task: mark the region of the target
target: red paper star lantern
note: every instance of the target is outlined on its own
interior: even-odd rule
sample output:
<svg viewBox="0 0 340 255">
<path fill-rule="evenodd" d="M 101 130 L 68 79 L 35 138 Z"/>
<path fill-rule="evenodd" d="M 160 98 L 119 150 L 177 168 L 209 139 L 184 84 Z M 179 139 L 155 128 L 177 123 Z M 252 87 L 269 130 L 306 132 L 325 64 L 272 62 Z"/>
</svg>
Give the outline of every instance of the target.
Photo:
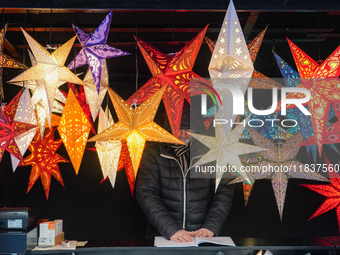
<svg viewBox="0 0 340 255">
<path fill-rule="evenodd" d="M 15 116 L 19 101 L 23 91 L 22 89 L 11 101 L 5 108 L 3 111 L 0 108 L 0 162 L 2 158 L 5 150 L 12 154 L 16 159 L 22 160 L 23 158 L 16 142 L 15 138 L 21 134 L 31 129 L 36 127 L 36 125 L 29 124 L 22 122 L 14 121 Z"/>
<path fill-rule="evenodd" d="M 311 97 L 307 104 L 308 104 L 311 115 L 313 127 L 314 128 L 316 143 L 319 151 L 319 155 L 321 158 L 323 142 L 325 134 L 330 107 L 331 103 L 339 120 L 340 118 L 340 113 L 338 105 L 340 104 L 340 87 L 336 84 L 340 83 L 338 79 L 340 72 L 340 46 L 320 65 L 310 57 L 291 41 L 287 39 L 302 82 L 296 87 L 306 89 L 311 92 Z M 298 99 L 306 97 L 301 93 L 290 93 L 285 97 L 288 99 Z M 286 109 L 296 108 L 294 104 L 292 105 L 287 105 Z M 282 109 L 279 103 L 277 111 Z M 326 78 L 333 78 L 331 79 L 324 79 Z"/>
<path fill-rule="evenodd" d="M 162 99 L 165 107 L 172 131 L 173 135 L 177 137 L 181 121 L 182 111 L 184 99 L 190 102 L 190 95 L 200 95 L 205 93 L 204 91 L 194 86 L 190 86 L 190 79 L 200 79 L 200 85 L 213 94 L 217 94 L 209 82 L 203 82 L 203 79 L 198 75 L 192 71 L 195 61 L 205 35 L 207 27 L 197 35 L 186 45 L 178 52 L 172 55 L 168 55 L 161 52 L 157 49 L 142 40 L 137 38 L 138 45 L 153 76 L 152 78 L 137 91 L 137 95 L 132 95 L 127 101 L 128 104 L 132 104 L 136 98 L 137 100 L 137 105 L 143 102 L 166 84 L 167 86 Z"/>
<path fill-rule="evenodd" d="M 339 231 L 340 233 L 340 175 L 337 173 L 332 164 L 331 165 L 329 161 L 325 156 L 325 162 L 327 165 L 328 172 L 331 183 L 327 185 L 317 185 L 301 184 L 301 185 L 310 189 L 326 197 L 326 199 L 308 220 L 310 220 L 322 214 L 335 208 L 336 210 L 337 219 L 338 223 Z"/>
<path fill-rule="evenodd" d="M 35 138 L 31 143 L 28 148 L 32 153 L 22 161 L 19 166 L 25 166 L 32 165 L 32 167 L 28 185 L 27 192 L 28 193 L 35 183 L 38 178 L 41 178 L 42 183 L 47 201 L 49 196 L 50 186 L 52 175 L 64 188 L 64 185 L 60 171 L 57 163 L 63 163 L 70 162 L 56 153 L 56 152 L 62 143 L 62 139 L 54 140 L 54 134 L 55 128 L 51 128 L 46 131 L 42 141 L 39 132 L 36 134 Z"/>
</svg>

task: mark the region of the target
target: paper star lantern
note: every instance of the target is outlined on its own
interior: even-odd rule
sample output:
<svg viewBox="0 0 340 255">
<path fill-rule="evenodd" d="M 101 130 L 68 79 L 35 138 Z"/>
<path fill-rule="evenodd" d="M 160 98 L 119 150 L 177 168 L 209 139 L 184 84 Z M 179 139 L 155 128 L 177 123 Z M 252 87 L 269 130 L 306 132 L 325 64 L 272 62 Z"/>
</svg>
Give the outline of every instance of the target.
<svg viewBox="0 0 340 255">
<path fill-rule="evenodd" d="M 102 63 L 101 81 L 99 93 L 97 93 L 96 85 L 95 83 L 91 72 L 89 68 L 88 71 L 87 71 L 83 81 L 88 85 L 84 87 L 86 99 L 87 104 L 89 105 L 92 117 L 93 122 L 96 120 L 98 113 L 104 98 L 107 92 L 107 88 L 105 87 L 109 84 L 108 77 L 108 73 L 106 64 L 106 60 L 104 59 Z"/>
<path fill-rule="evenodd" d="M 254 69 L 252 62 L 242 31 L 236 12 L 233 2 L 230 1 L 228 9 L 224 19 L 210 63 L 208 68 L 213 85 L 223 101 L 223 106 L 218 102 L 221 118 L 234 121 L 236 116 L 232 114 L 232 95 L 228 89 L 222 87 L 220 86 L 227 83 L 229 85 L 238 87 L 244 93 L 248 85 Z M 227 137 L 232 128 L 230 125 L 224 125 L 225 130 Z"/>
<path fill-rule="evenodd" d="M 319 185 L 303 184 L 299 184 L 314 191 L 326 197 L 326 199 L 308 220 L 310 220 L 318 216 L 335 208 L 336 212 L 339 230 L 339 234 L 340 232 L 340 175 L 335 171 L 334 166 L 330 164 L 329 160 L 325 157 L 325 162 L 327 165 L 328 172 L 331 183 L 326 185 Z"/>
<path fill-rule="evenodd" d="M 100 141 L 96 142 L 95 146 L 99 159 L 104 179 L 109 178 L 112 187 L 114 187 L 120 155 L 121 153 L 122 144 L 120 140 L 116 140 L 114 141 Z M 98 134 L 115 124 L 107 107 L 105 113 L 101 107 L 99 115 L 98 130 Z"/>
<path fill-rule="evenodd" d="M 125 140 L 121 140 L 122 145 L 120 157 L 118 166 L 117 171 L 119 171 L 123 169 L 125 169 L 126 174 L 128 181 L 128 182 L 132 196 L 134 195 L 134 190 L 136 177 L 134 171 L 127 143 Z"/>
<path fill-rule="evenodd" d="M 72 24 L 74 30 L 77 35 L 78 39 L 81 44 L 83 48 L 71 62 L 68 66 L 69 69 L 72 70 L 89 63 L 98 94 L 100 91 L 100 84 L 102 68 L 102 63 L 104 59 L 122 56 L 129 55 L 131 54 L 108 45 L 107 40 L 113 13 L 114 12 L 110 11 L 103 21 L 93 34 L 91 35 L 87 33 L 78 27 Z"/>
<path fill-rule="evenodd" d="M 216 160 L 216 165 L 221 166 L 226 166 L 228 165 L 235 166 L 238 173 L 247 181 L 247 176 L 245 172 L 240 171 L 242 166 L 242 164 L 239 158 L 239 155 L 261 151 L 267 149 L 262 147 L 258 147 L 251 145 L 239 142 L 240 137 L 242 133 L 244 127 L 241 125 L 238 126 L 230 132 L 229 136 L 227 137 L 224 130 L 223 125 L 216 125 L 215 130 L 215 137 L 208 136 L 191 133 L 191 136 L 199 141 L 210 149 L 201 159 L 194 164 L 194 166 L 199 166 Z M 216 173 L 216 181 L 215 190 L 218 186 L 222 177 L 223 173 Z M 218 119 L 217 114 L 215 114 L 215 119 Z"/>
<path fill-rule="evenodd" d="M 56 91 L 55 99 L 53 100 L 52 109 L 50 109 L 49 101 L 44 80 L 30 80 L 22 82 L 14 82 L 11 84 L 29 88 L 33 96 L 32 97 L 31 101 L 36 111 L 39 122 L 41 138 L 43 137 L 45 128 L 47 124 L 51 125 L 51 118 L 52 112 L 62 114 L 64 106 L 59 102 L 66 103 L 66 98 L 58 88 Z M 38 63 L 32 53 L 28 50 L 30 58 L 32 65 L 36 65 Z M 58 86 L 62 85 L 66 82 L 59 80 Z"/>
<path fill-rule="evenodd" d="M 234 5 L 232 1 L 230 1 L 227 12 L 224 19 L 212 56 L 209 66 L 209 71 L 211 78 L 250 78 L 254 69 L 252 62 L 242 31 L 237 15 Z"/>
<path fill-rule="evenodd" d="M 59 133 L 63 141 L 65 147 L 67 151 L 73 166 L 76 174 L 78 174 L 84 151 L 91 127 L 91 126 L 79 103 L 72 90 L 70 88 L 68 95 L 63 114 L 61 118 L 60 124 L 58 128 Z"/>
<path fill-rule="evenodd" d="M 322 144 L 331 144 L 340 143 L 340 121 L 337 121 L 337 122 L 327 127 L 324 134 L 322 142 Z M 313 136 L 311 137 L 300 144 L 300 146 L 304 146 L 313 145 L 317 144 L 316 136 Z"/>
<path fill-rule="evenodd" d="M 86 101 L 86 95 L 85 97 L 84 87 L 82 86 L 79 87 L 79 92 L 78 90 L 75 86 L 74 84 L 68 83 L 68 88 L 70 91 L 71 89 L 74 94 L 83 111 L 87 118 L 89 123 L 91 126 L 91 131 L 93 134 L 97 134 L 96 133 L 93 122 L 92 123 L 91 112 L 89 106 Z M 62 93 L 66 98 L 68 94 L 66 92 L 62 91 Z"/>
<path fill-rule="evenodd" d="M 43 80 L 45 87 L 43 90 L 45 90 L 47 94 L 48 104 L 50 110 L 48 112 L 49 116 L 48 117 L 49 119 L 52 111 L 53 102 L 56 95 L 57 89 L 61 81 L 75 83 L 81 85 L 87 85 L 74 74 L 64 66 L 66 60 L 76 37 L 74 37 L 67 42 L 56 50 L 51 54 L 37 42 L 27 33 L 22 29 L 26 39 L 35 57 L 37 64 L 36 64 L 21 74 L 9 81 L 9 82 L 13 82 L 33 80 Z M 40 105 L 43 107 L 45 105 Z"/>
<path fill-rule="evenodd" d="M 289 119 L 295 119 L 299 125 L 288 129 L 287 132 L 294 134 L 301 130 L 302 135 L 304 141 L 313 136 L 314 134 L 313 126 L 311 117 L 303 114 L 299 109 L 294 108 L 287 111 L 286 117 Z M 282 75 L 285 79 L 285 83 L 287 87 L 297 87 L 301 82 L 300 75 L 290 66 L 278 55 L 273 51 L 275 58 L 279 68 Z M 316 163 L 317 153 L 317 145 L 310 145 L 306 147 L 307 152 L 311 152 L 315 163 Z M 336 116 L 334 109 L 331 107 L 330 112 L 329 110 L 328 120 Z M 331 149 L 332 149 L 339 154 L 338 150 L 334 145 L 330 144 Z M 327 125 L 332 125 L 329 120 Z"/>
<path fill-rule="evenodd" d="M 145 141 L 151 141 L 171 143 L 183 144 L 180 140 L 173 136 L 154 122 L 153 120 L 166 87 L 164 86 L 135 109 L 125 102 L 121 97 L 108 87 L 108 91 L 112 102 L 118 116 L 119 122 L 88 140 L 91 142 L 99 141 L 126 140 L 133 167 L 135 176 L 136 176 L 141 158 L 144 148 Z"/>
<path fill-rule="evenodd" d="M 329 115 L 330 105 L 333 104 L 333 107 L 339 119 L 340 119 L 340 111 L 337 111 L 334 105 L 340 103 L 340 87 L 337 85 L 339 81 L 335 78 L 339 77 L 340 71 L 339 59 L 340 53 L 340 45 L 320 66 L 304 52 L 288 39 L 287 39 L 293 55 L 302 82 L 297 88 L 304 88 L 310 91 L 311 95 L 311 98 L 308 103 L 308 106 L 311 113 L 312 122 L 317 141 L 317 145 L 320 158 L 322 151 L 323 139 Z M 295 99 L 303 97 L 305 96 L 300 93 L 290 93 L 285 97 L 288 99 Z M 295 108 L 295 105 L 287 105 L 287 109 Z M 279 105 L 277 110 L 281 110 Z"/>
<path fill-rule="evenodd" d="M 26 166 L 31 165 L 32 167 L 28 185 L 27 192 L 28 193 L 35 183 L 40 176 L 46 197 L 47 201 L 48 200 L 52 175 L 64 188 L 64 185 L 60 171 L 57 163 L 63 163 L 70 162 L 56 153 L 56 152 L 62 143 L 62 139 L 54 140 L 54 133 L 55 129 L 52 128 L 45 132 L 45 136 L 41 140 L 40 135 L 36 135 L 35 140 L 32 141 L 28 148 L 31 152 L 31 154 L 23 160 L 20 166 Z"/>
<path fill-rule="evenodd" d="M 269 89 L 275 87 L 282 87 L 282 85 L 274 80 L 271 79 L 260 72 L 255 70 L 254 70 L 252 74 L 252 78 L 255 78 L 250 80 L 249 87 L 251 87 L 259 89 Z M 247 46 L 253 65 L 255 61 L 259 50 L 261 46 L 267 27 L 259 33 Z M 214 52 L 215 46 L 216 45 L 212 40 L 207 37 L 205 37 L 205 39 L 208 45 L 211 52 L 212 53 Z"/>
<path fill-rule="evenodd" d="M 137 38 L 137 43 L 151 72 L 153 77 L 138 90 L 136 95 L 132 95 L 127 101 L 128 104 L 132 104 L 136 98 L 137 100 L 137 104 L 142 103 L 159 89 L 167 84 L 167 87 L 163 96 L 163 100 L 173 135 L 177 137 L 181 121 L 183 104 L 185 99 L 190 102 L 189 96 L 205 94 L 205 92 L 195 86 L 192 82 L 195 80 L 201 83 L 197 85 L 204 87 L 209 92 L 216 95 L 216 91 L 213 89 L 211 84 L 203 79 L 192 71 L 195 61 L 207 29 L 207 27 L 197 35 L 177 53 L 169 56 L 161 52 L 157 49 L 143 41 Z"/>
<path fill-rule="evenodd" d="M 118 172 L 123 169 L 125 169 L 125 170 L 132 196 L 133 196 L 134 192 L 135 182 L 135 176 L 132 164 L 131 159 L 127 145 L 126 141 L 125 140 L 121 140 L 121 150 L 119 158 L 119 164 L 118 162 L 117 172 Z M 87 149 L 92 151 L 97 152 L 96 148 L 87 148 Z M 102 183 L 110 177 L 104 177 L 100 183 L 101 184 Z"/>
<path fill-rule="evenodd" d="M 14 139 L 23 157 L 28 147 L 35 135 L 38 130 L 37 121 L 36 117 L 31 101 L 28 89 L 24 89 L 17 106 L 16 115 L 15 113 L 14 121 L 25 123 L 30 125 L 34 125 L 35 127 L 13 138 Z M 19 158 L 15 158 L 11 153 L 13 172 L 20 162 Z"/>
<path fill-rule="evenodd" d="M 7 23 L 4 28 L 1 29 L 0 34 L 0 64 L 1 68 L 0 73 L 1 71 L 0 80 L 0 93 L 3 99 L 4 97 L 3 93 L 3 89 L 2 76 L 3 68 L 10 68 L 25 69 L 27 68 L 26 65 L 25 65 L 18 61 L 10 57 L 3 53 L 4 50 L 5 36 L 7 29 L 8 23 Z"/>
<path fill-rule="evenodd" d="M 305 165 L 296 160 L 296 156 L 299 150 L 299 145 L 302 141 L 301 131 L 284 143 L 281 142 L 277 143 L 265 137 L 250 127 L 247 127 L 256 146 L 261 146 L 267 148 L 268 150 L 259 153 L 263 157 L 263 161 L 253 164 L 253 166 L 257 166 L 259 168 L 251 168 L 247 175 L 250 180 L 253 180 L 270 178 L 272 183 L 280 218 L 282 220 L 283 209 L 284 205 L 287 186 L 289 178 L 294 178 L 324 181 L 328 181 L 326 178 L 315 172 L 305 170 Z M 245 181 L 244 177 L 240 176 L 230 183 L 236 183 Z"/>
<path fill-rule="evenodd" d="M 27 144 L 32 133 L 36 131 L 36 125 L 33 118 L 34 117 L 30 116 L 32 110 L 28 108 L 27 113 L 22 112 L 23 107 L 22 105 L 28 102 L 21 102 L 19 108 L 18 105 L 21 97 L 23 93 L 22 89 L 11 101 L 4 109 L 5 110 L 0 110 L 0 162 L 6 149 L 11 155 L 13 169 L 14 171 L 17 165 L 18 165 L 19 161 L 23 159 L 21 152 L 24 152 Z M 16 115 L 18 108 L 22 110 Z"/>
</svg>

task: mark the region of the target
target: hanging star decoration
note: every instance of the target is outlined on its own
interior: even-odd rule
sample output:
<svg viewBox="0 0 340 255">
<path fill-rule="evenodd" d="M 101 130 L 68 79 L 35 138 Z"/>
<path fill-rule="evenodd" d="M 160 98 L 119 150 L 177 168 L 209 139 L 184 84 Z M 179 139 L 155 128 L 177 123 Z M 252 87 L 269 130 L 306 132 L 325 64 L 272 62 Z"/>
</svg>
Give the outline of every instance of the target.
<svg viewBox="0 0 340 255">
<path fill-rule="evenodd" d="M 27 68 L 26 65 L 25 65 L 14 59 L 10 57 L 3 53 L 4 52 L 5 36 L 7 30 L 8 24 L 9 23 L 7 23 L 4 28 L 1 29 L 0 34 L 0 50 L 1 48 L 0 57 L 0 64 L 1 68 L 0 73 L 1 71 L 0 80 L 0 93 L 2 97 L 3 98 L 4 98 L 3 89 L 3 85 L 2 78 L 3 68 L 8 68 L 25 69 Z"/>
<path fill-rule="evenodd" d="M 91 72 L 89 68 L 85 75 L 83 82 L 84 81 L 87 85 L 88 86 L 84 86 L 85 95 L 86 97 L 86 101 L 90 108 L 91 113 L 93 122 L 95 122 L 96 119 L 101 108 L 101 105 L 105 96 L 107 92 L 107 87 L 109 83 L 108 78 L 108 73 L 107 69 L 106 60 L 104 59 L 102 64 L 101 81 L 99 93 L 97 93 L 97 91 L 95 83 Z"/>
<path fill-rule="evenodd" d="M 115 140 L 113 141 L 97 141 L 95 145 L 104 179 L 108 178 L 110 181 L 112 187 L 114 187 L 115 183 L 118 165 L 121 152 L 122 144 L 120 140 Z M 101 107 L 99 114 L 98 133 L 99 133 L 114 125 L 113 119 L 107 107 L 104 113 Z"/>
<path fill-rule="evenodd" d="M 107 44 L 107 40 L 110 28 L 113 13 L 111 10 L 100 25 L 92 35 L 89 34 L 80 28 L 73 24 L 72 26 L 77 36 L 80 43 L 83 48 L 71 62 L 68 66 L 69 69 L 72 70 L 86 64 L 89 64 L 95 84 L 98 94 L 100 91 L 100 84 L 102 68 L 102 64 L 104 59 L 122 56 L 129 55 L 131 54 L 124 51 L 111 46 Z"/>
<path fill-rule="evenodd" d="M 46 93 L 48 102 L 44 102 L 43 104 L 38 104 L 37 109 L 38 113 L 38 119 L 41 127 L 45 127 L 46 123 L 46 119 L 50 121 L 53 105 L 54 98 L 56 97 L 57 89 L 61 81 L 73 83 L 86 86 L 87 85 L 63 65 L 66 60 L 74 42 L 76 37 L 74 37 L 56 50 L 51 54 L 22 29 L 25 37 L 33 53 L 37 63 L 21 74 L 9 81 L 11 83 L 20 81 L 39 80 L 44 83 L 39 85 L 39 89 L 42 85 L 44 90 L 40 93 Z M 47 114 L 45 119 L 45 117 L 43 113 Z M 39 118 L 40 115 L 43 118 Z"/>
<path fill-rule="evenodd" d="M 35 135 L 38 130 L 38 125 L 36 117 L 33 106 L 31 102 L 30 95 L 28 89 L 24 89 L 20 97 L 15 114 L 14 121 L 36 126 L 19 135 L 14 137 L 16 143 L 22 156 L 23 157 L 28 147 Z M 20 159 L 15 157 L 11 153 L 12 166 L 14 172 L 20 161 Z"/>
<path fill-rule="evenodd" d="M 120 157 L 118 166 L 117 171 L 119 171 L 123 169 L 125 169 L 126 177 L 127 175 L 128 182 L 132 196 L 134 195 L 134 190 L 136 177 L 134 171 L 127 143 L 125 140 L 121 140 L 122 145 Z"/>
<path fill-rule="evenodd" d="M 331 144 L 340 143 L 340 121 L 338 121 L 333 124 L 327 127 L 324 134 L 322 142 L 322 144 Z M 304 141 L 299 145 L 301 146 L 306 146 L 313 145 L 317 144 L 316 136 L 313 136 L 308 139 Z"/>
<path fill-rule="evenodd" d="M 213 86 L 217 91 L 223 103 L 223 105 L 218 102 L 218 107 L 220 111 L 221 118 L 233 123 L 236 117 L 237 116 L 232 114 L 233 105 L 232 95 L 226 85 L 238 87 L 244 93 L 248 85 L 254 69 L 252 62 L 242 31 L 233 2 L 231 0 L 222 25 L 208 68 Z M 224 126 L 227 137 L 233 126 L 229 124 Z"/>
<path fill-rule="evenodd" d="M 70 88 L 68 95 L 63 114 L 60 121 L 58 128 L 59 133 L 66 149 L 70 158 L 76 174 L 78 174 L 87 141 L 91 127 L 89 122 L 72 90 Z"/>
<path fill-rule="evenodd" d="M 129 151 L 125 140 L 120 140 L 121 144 L 121 150 L 118 163 L 117 172 L 118 172 L 123 169 L 125 169 L 125 170 L 132 197 L 134 194 L 135 180 L 135 176 L 133 168 Z M 92 148 L 87 148 L 87 149 L 92 151 L 97 152 L 96 148 Z M 102 183 L 110 177 L 104 177 L 100 183 L 101 184 Z M 111 183 L 111 178 L 110 181 Z"/>
<path fill-rule="evenodd" d="M 308 221 L 335 208 L 337 217 L 339 232 L 340 234 L 340 176 L 326 157 L 325 158 L 325 163 L 327 164 L 327 168 L 329 176 L 330 184 L 324 185 L 301 184 L 299 184 L 318 193 L 326 197 L 326 199 L 308 220 Z"/>
<path fill-rule="evenodd" d="M 113 105 L 118 116 L 119 122 L 88 140 L 89 142 L 100 141 L 126 140 L 133 167 L 135 176 L 136 176 L 144 148 L 145 141 L 150 141 L 183 144 L 181 141 L 159 126 L 153 120 L 166 87 L 164 86 L 135 109 L 133 108 L 111 89 L 107 88 Z"/>
<path fill-rule="evenodd" d="M 199 141 L 210 149 L 201 159 L 194 164 L 194 167 L 202 165 L 210 162 L 215 161 L 217 166 L 225 166 L 229 165 L 235 167 L 237 172 L 246 180 L 250 182 L 247 178 L 247 174 L 243 171 L 241 171 L 243 166 L 240 160 L 239 155 L 267 150 L 263 147 L 259 147 L 239 142 L 239 140 L 244 128 L 242 124 L 233 129 L 227 137 L 225 131 L 222 125 L 217 124 L 215 128 L 215 135 L 214 137 L 202 135 L 191 133 L 191 136 Z M 215 189 L 217 189 L 222 177 L 223 172 L 216 172 L 216 180 Z M 215 119 L 219 119 L 216 113 L 215 114 Z"/>
<path fill-rule="evenodd" d="M 279 142 L 277 143 L 265 137 L 250 127 L 247 127 L 255 145 L 269 149 L 259 153 L 263 157 L 263 161 L 253 164 L 249 171 L 247 173 L 249 179 L 254 180 L 270 178 L 275 196 L 280 218 L 282 221 L 283 210 L 288 182 L 288 178 L 294 178 L 324 181 L 329 181 L 321 175 L 315 172 L 305 170 L 305 165 L 296 160 L 296 156 L 300 148 L 299 145 L 302 141 L 301 131 L 285 142 Z M 230 183 L 236 183 L 246 181 L 245 177 L 239 176 Z"/>
<path fill-rule="evenodd" d="M 282 85 L 274 80 L 268 77 L 260 72 L 256 70 L 254 70 L 252 74 L 252 78 L 249 83 L 249 87 L 251 87 L 259 89 L 269 89 L 275 87 L 282 87 Z M 262 43 L 267 27 L 261 31 L 247 46 L 252 63 L 254 64 L 257 57 L 258 52 L 262 44 Z M 210 38 L 206 37 L 205 38 L 211 52 L 212 53 L 214 52 L 215 46 L 216 45 Z M 235 43 L 240 44 L 242 41 L 240 37 L 236 37 Z"/>
<path fill-rule="evenodd" d="M 78 91 L 74 84 L 70 83 L 68 83 L 68 90 L 73 92 L 84 113 L 86 116 L 90 125 L 91 125 L 91 131 L 93 134 L 97 134 L 96 133 L 93 122 L 92 123 L 91 111 L 87 102 L 84 90 L 84 87 L 88 87 L 86 86 L 80 86 Z M 62 91 L 62 93 L 66 98 L 68 95 L 68 93 Z"/>
<path fill-rule="evenodd" d="M 0 163 L 6 149 L 11 155 L 13 168 L 15 169 L 19 161 L 23 159 L 21 151 L 23 151 L 26 143 L 28 142 L 30 134 L 29 130 L 36 128 L 36 124 L 31 124 L 35 122 L 32 116 L 30 120 L 25 118 L 30 114 L 22 113 L 16 114 L 21 97 L 23 93 L 22 89 L 11 101 L 5 108 L 0 110 Z M 22 102 L 19 108 L 23 110 Z M 19 144 L 16 144 L 18 140 Z M 30 111 L 30 109 L 27 110 Z"/>
<path fill-rule="evenodd" d="M 294 108 L 287 111 L 286 117 L 289 119 L 295 119 L 297 122 L 299 124 L 292 128 L 289 128 L 287 131 L 293 134 L 301 130 L 302 135 L 304 141 L 313 136 L 314 134 L 313 126 L 311 117 L 304 114 L 297 108 Z M 297 87 L 301 82 L 300 75 L 290 66 L 278 55 L 273 51 L 275 58 L 281 73 L 284 78 L 287 87 Z M 316 163 L 317 153 L 317 145 L 307 145 L 306 148 L 307 152 L 311 152 L 315 163 Z M 331 107 L 328 117 L 328 122 L 327 124 L 328 126 L 332 124 L 329 120 L 333 118 L 336 114 L 332 106 Z M 339 154 L 338 150 L 333 144 L 328 145 L 336 152 Z M 340 105 L 340 104 L 336 103 L 335 102 L 334 106 Z M 306 106 L 306 109 L 309 110 L 308 106 Z M 318 64 L 314 63 L 314 66 Z"/>
<path fill-rule="evenodd" d="M 339 81 L 336 79 L 340 73 L 339 56 L 340 58 L 340 46 L 319 66 L 316 62 L 292 42 L 288 39 L 287 39 L 296 64 L 302 82 L 296 87 L 306 89 L 311 93 L 311 97 L 308 103 L 308 105 L 311 115 L 312 123 L 317 143 L 319 153 L 319 157 L 321 157 L 323 144 L 323 139 L 327 124 L 331 103 L 339 120 L 340 117 L 340 111 L 337 111 L 337 108 L 335 104 L 340 104 L 340 86 L 338 85 Z M 294 99 L 303 98 L 306 96 L 301 93 L 290 93 L 285 97 L 288 99 Z M 295 105 L 287 105 L 287 109 L 295 108 Z M 281 111 L 280 106 L 276 110 Z"/>
<path fill-rule="evenodd" d="M 28 148 L 32 153 L 22 161 L 19 166 L 27 166 L 31 165 L 32 167 L 27 190 L 27 194 L 40 176 L 42 183 L 46 198 L 48 200 L 50 190 L 50 186 L 52 175 L 64 188 L 64 185 L 61 174 L 59 168 L 58 163 L 63 163 L 70 162 L 56 153 L 56 152 L 62 143 L 62 139 L 54 140 L 54 133 L 55 129 L 53 127 L 47 131 L 42 140 L 39 131 L 31 143 Z"/>
<path fill-rule="evenodd" d="M 163 100 L 173 135 L 177 137 L 180 126 L 184 100 L 190 101 L 190 96 L 205 94 L 204 90 L 217 95 L 211 84 L 192 71 L 195 61 L 205 35 L 207 27 L 198 34 L 178 52 L 171 55 L 167 55 L 140 39 L 136 39 L 140 50 L 153 76 L 150 80 L 145 83 L 138 91 L 127 100 L 127 104 L 133 104 L 136 98 L 138 104 L 142 103 L 159 89 L 164 86 L 168 85 L 163 96 Z M 199 81 L 199 84 L 193 83 L 193 80 Z"/>
</svg>

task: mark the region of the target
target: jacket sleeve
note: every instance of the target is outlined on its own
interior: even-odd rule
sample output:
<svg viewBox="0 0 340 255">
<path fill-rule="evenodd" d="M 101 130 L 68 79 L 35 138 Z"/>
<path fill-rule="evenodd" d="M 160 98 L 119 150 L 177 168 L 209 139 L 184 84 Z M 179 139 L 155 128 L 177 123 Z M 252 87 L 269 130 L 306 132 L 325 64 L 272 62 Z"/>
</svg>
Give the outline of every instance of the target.
<svg viewBox="0 0 340 255">
<path fill-rule="evenodd" d="M 206 228 L 213 232 L 216 235 L 218 235 L 229 213 L 232 203 L 234 192 L 235 184 L 228 185 L 228 179 L 223 177 L 214 196 L 211 205 L 203 223 L 201 228 Z"/>
<path fill-rule="evenodd" d="M 163 236 L 168 239 L 175 233 L 182 228 L 180 224 L 170 213 L 163 202 L 160 196 L 160 190 L 159 167 L 155 158 L 159 156 L 159 151 L 154 150 L 150 149 L 144 151 L 140 167 L 138 174 L 136 185 L 136 198 L 139 205 L 149 221 L 159 232 Z"/>
</svg>

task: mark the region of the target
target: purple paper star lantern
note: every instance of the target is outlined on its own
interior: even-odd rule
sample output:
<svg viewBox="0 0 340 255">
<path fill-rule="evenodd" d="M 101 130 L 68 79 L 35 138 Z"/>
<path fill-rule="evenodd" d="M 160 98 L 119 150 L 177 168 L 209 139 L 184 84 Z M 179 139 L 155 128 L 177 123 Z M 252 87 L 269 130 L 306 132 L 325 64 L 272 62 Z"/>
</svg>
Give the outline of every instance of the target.
<svg viewBox="0 0 340 255">
<path fill-rule="evenodd" d="M 67 67 L 68 69 L 72 70 L 86 64 L 89 64 L 96 86 L 98 94 L 99 93 L 102 64 L 103 59 L 104 59 L 128 55 L 132 54 L 119 49 L 118 49 L 107 44 L 107 39 L 110 27 L 113 12 L 111 11 L 105 18 L 100 25 L 92 35 L 89 34 L 80 28 L 72 24 L 74 30 L 83 48 L 71 62 Z"/>
</svg>

